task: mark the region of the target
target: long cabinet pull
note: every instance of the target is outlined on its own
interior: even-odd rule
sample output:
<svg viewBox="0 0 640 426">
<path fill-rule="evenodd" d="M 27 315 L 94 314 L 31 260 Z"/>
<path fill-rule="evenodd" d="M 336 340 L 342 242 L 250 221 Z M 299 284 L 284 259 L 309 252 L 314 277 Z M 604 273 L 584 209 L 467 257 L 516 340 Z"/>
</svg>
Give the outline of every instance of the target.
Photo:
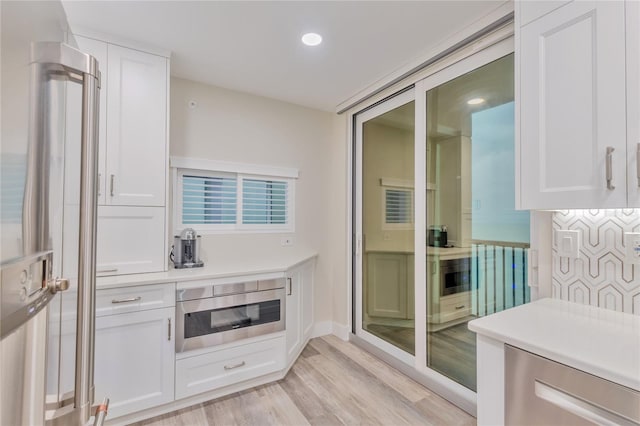
<svg viewBox="0 0 640 426">
<path fill-rule="evenodd" d="M 292 278 L 289 277 L 287 278 L 289 286 L 289 290 L 287 294 L 288 295 L 292 295 Z"/>
<path fill-rule="evenodd" d="M 116 272 L 118 271 L 118 268 L 108 268 L 110 269 L 105 269 L 97 270 L 96 273 Z"/>
<path fill-rule="evenodd" d="M 455 306 L 455 309 L 458 310 L 462 309 L 466 306 L 464 305 L 458 305 L 460 306 Z"/>
<path fill-rule="evenodd" d="M 171 318 L 168 318 L 168 341 L 172 340 L 171 339 Z"/>
<path fill-rule="evenodd" d="M 110 176 L 110 196 L 114 197 L 114 182 L 115 176 L 116 175 L 112 174 Z"/>
<path fill-rule="evenodd" d="M 101 196 L 101 173 L 99 173 L 98 176 L 98 184 L 97 195 L 100 196 Z"/>
<path fill-rule="evenodd" d="M 640 187 L 640 143 L 637 144 L 636 163 L 636 171 L 638 183 L 638 187 Z"/>
<path fill-rule="evenodd" d="M 224 368 L 226 370 L 230 370 L 238 368 L 243 366 L 246 365 L 245 361 L 243 361 L 239 363 L 234 365 L 225 365 Z"/>
<path fill-rule="evenodd" d="M 124 299 L 114 299 L 112 300 L 112 304 L 115 304 L 133 302 L 140 301 L 142 297 L 138 296 L 136 297 L 135 297 Z"/>
<path fill-rule="evenodd" d="M 612 170 L 613 169 L 612 160 L 613 153 L 616 149 L 612 147 L 606 147 L 606 182 L 608 190 L 614 190 L 615 186 L 612 183 L 613 179 Z"/>
</svg>

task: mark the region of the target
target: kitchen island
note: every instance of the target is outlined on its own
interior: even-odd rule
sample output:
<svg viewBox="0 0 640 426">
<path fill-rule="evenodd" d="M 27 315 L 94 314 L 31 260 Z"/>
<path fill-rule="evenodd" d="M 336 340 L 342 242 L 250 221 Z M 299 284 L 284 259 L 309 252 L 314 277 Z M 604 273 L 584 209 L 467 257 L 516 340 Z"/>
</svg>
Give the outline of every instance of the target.
<svg viewBox="0 0 640 426">
<path fill-rule="evenodd" d="M 478 425 L 490 425 L 505 424 L 508 408 L 506 402 L 505 382 L 508 382 L 506 348 L 513 347 L 569 368 L 620 386 L 640 398 L 640 316 L 622 313 L 595 307 L 554 299 L 543 299 L 469 322 L 469 329 L 477 333 L 477 363 L 483 367 L 478 369 L 478 384 L 477 411 Z M 640 403 L 634 413 L 640 417 Z M 541 394 L 536 386 L 536 395 Z M 517 371 L 521 376 L 524 371 Z M 521 385 L 528 386 L 528 382 Z"/>
</svg>

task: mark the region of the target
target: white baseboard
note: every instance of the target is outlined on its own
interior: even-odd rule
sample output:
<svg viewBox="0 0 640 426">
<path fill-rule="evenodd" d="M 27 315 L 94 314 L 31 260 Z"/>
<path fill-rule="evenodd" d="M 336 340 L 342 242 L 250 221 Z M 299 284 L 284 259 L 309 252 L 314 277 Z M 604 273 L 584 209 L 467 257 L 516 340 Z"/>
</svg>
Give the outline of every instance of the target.
<svg viewBox="0 0 640 426">
<path fill-rule="evenodd" d="M 314 327 L 311 336 L 311 338 L 319 337 L 332 334 L 345 341 L 348 341 L 348 337 L 350 332 L 349 326 L 340 324 L 330 321 L 322 321 L 314 324 Z"/>
<path fill-rule="evenodd" d="M 332 334 L 333 324 L 331 321 L 321 321 L 315 323 L 311 334 L 311 338 L 314 338 Z"/>
<path fill-rule="evenodd" d="M 333 325 L 333 333 L 331 333 L 344 341 L 348 341 L 351 330 L 349 326 L 340 324 L 334 322 Z"/>
</svg>

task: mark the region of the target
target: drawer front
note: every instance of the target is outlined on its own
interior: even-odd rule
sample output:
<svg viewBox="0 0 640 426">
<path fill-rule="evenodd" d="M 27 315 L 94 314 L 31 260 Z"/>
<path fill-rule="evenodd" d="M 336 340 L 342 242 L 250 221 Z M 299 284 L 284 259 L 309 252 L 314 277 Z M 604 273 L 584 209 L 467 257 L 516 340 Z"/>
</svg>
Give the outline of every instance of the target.
<svg viewBox="0 0 640 426">
<path fill-rule="evenodd" d="M 271 339 L 217 351 L 176 361 L 176 399 L 182 398 L 251 379 L 283 369 L 285 364 L 284 360 L 285 344 L 284 337 Z"/>
<path fill-rule="evenodd" d="M 116 314 L 154 309 L 175 306 L 175 283 L 169 283 L 167 284 L 159 284 L 110 289 L 98 289 L 96 293 L 96 317 Z"/>
<path fill-rule="evenodd" d="M 441 322 L 446 322 L 465 317 L 471 313 L 471 301 L 470 292 L 465 292 L 445 297 L 440 299 Z"/>
<path fill-rule="evenodd" d="M 640 392 L 590 374 L 505 344 L 505 424 L 540 425 L 546 424 L 569 425 L 601 424 L 616 425 L 640 425 Z"/>
<path fill-rule="evenodd" d="M 464 292 L 453 295 L 440 298 L 440 302 L 441 310 L 448 309 L 455 310 L 456 307 L 464 305 L 466 309 L 469 308 L 471 301 L 470 292 Z"/>
</svg>

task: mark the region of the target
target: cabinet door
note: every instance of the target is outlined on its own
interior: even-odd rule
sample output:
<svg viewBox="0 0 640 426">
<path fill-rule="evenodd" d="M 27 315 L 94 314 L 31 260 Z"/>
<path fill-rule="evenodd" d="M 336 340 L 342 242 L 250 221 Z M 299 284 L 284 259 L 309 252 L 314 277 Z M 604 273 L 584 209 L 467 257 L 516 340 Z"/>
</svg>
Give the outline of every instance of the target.
<svg viewBox="0 0 640 426">
<path fill-rule="evenodd" d="M 165 185 L 167 137 L 167 58 L 113 45 L 108 45 L 108 63 L 109 83 L 107 89 L 108 97 L 107 116 L 107 204 L 116 205 L 149 206 L 163 206 L 165 202 Z"/>
<path fill-rule="evenodd" d="M 545 15 L 521 29 L 519 50 L 520 66 L 520 142 L 521 208 L 528 209 L 563 208 L 604 208 L 625 207 L 626 200 L 625 37 L 624 2 L 579 1 L 567 4 Z M 611 189 L 607 187 L 607 147 L 615 148 L 611 156 Z"/>
<path fill-rule="evenodd" d="M 96 401 L 100 401 L 105 397 L 110 398 L 109 415 L 110 419 L 173 401 L 174 397 L 174 380 L 175 356 L 173 327 L 175 322 L 175 307 L 152 310 L 96 318 L 95 357 L 95 389 Z"/>
<path fill-rule="evenodd" d="M 295 268 L 288 272 L 286 287 L 286 299 L 285 303 L 286 315 L 285 325 L 286 329 L 286 354 L 287 364 L 293 362 L 302 348 L 302 293 L 301 289 L 302 273 L 300 268 Z"/>
<path fill-rule="evenodd" d="M 302 340 L 304 344 L 311 336 L 314 324 L 314 308 L 313 304 L 314 298 L 314 281 L 315 259 L 307 262 L 300 267 L 300 272 L 301 282 L 299 287 L 301 292 L 301 310 L 302 332 Z"/>
<path fill-rule="evenodd" d="M 165 208 L 158 207 L 99 206 L 98 211 L 97 244 L 97 252 L 96 271 L 99 276 L 116 275 L 136 273 L 160 272 L 165 270 L 167 255 L 165 248 L 165 231 L 164 220 Z"/>
<path fill-rule="evenodd" d="M 98 205 L 104 205 L 106 201 L 105 191 L 106 189 L 105 180 L 106 166 L 106 140 L 107 118 L 107 110 L 108 62 L 107 43 L 89 38 L 79 36 L 75 36 L 78 46 L 80 50 L 91 55 L 97 59 L 101 76 L 101 84 L 99 108 L 99 121 L 98 178 Z M 80 116 L 81 112 L 80 110 L 77 115 Z"/>
<path fill-rule="evenodd" d="M 626 8 L 627 38 L 627 123 L 628 161 L 627 165 L 628 175 L 628 207 L 640 208 L 640 3 L 636 1 L 630 1 L 625 4 Z"/>
<path fill-rule="evenodd" d="M 368 301 L 367 305 L 369 317 L 382 317 L 407 319 L 407 288 L 408 284 L 407 275 L 407 255 L 403 254 L 383 253 L 370 253 L 368 256 L 368 269 L 367 273 L 368 279 L 367 297 Z"/>
</svg>

